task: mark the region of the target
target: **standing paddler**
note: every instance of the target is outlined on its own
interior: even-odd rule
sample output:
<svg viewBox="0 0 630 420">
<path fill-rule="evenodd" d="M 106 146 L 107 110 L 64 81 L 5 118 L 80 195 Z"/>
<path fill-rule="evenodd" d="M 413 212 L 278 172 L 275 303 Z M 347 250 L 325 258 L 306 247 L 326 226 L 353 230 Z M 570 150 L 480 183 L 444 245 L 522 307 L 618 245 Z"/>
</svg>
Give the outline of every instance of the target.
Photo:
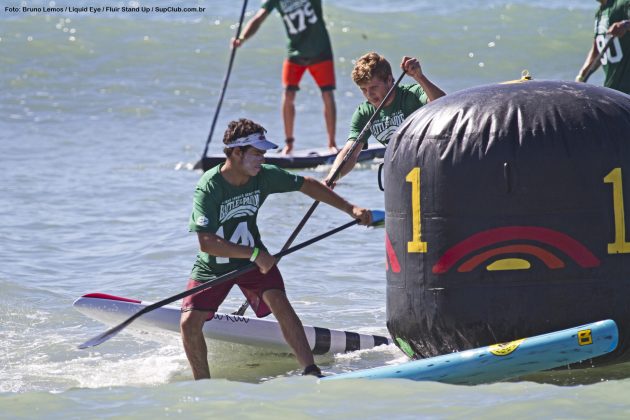
<svg viewBox="0 0 630 420">
<path fill-rule="evenodd" d="M 335 153 L 338 151 L 335 140 L 336 122 L 336 107 L 334 95 L 335 83 L 335 78 L 332 47 L 323 17 L 322 4 L 321 0 L 265 0 L 258 12 L 247 23 L 240 38 L 231 40 L 234 48 L 239 47 L 256 33 L 271 11 L 275 9 L 279 12 L 284 24 L 288 39 L 288 57 L 284 60 L 282 74 L 282 81 L 284 88 L 282 100 L 282 111 L 285 133 L 285 145 L 282 152 L 289 155 L 293 150 L 294 144 L 295 99 L 302 76 L 308 70 L 320 89 L 324 108 L 324 116 L 328 138 L 328 150 Z"/>
<path fill-rule="evenodd" d="M 370 225 L 372 216 L 370 211 L 351 204 L 315 179 L 298 175 L 273 166 L 263 164 L 265 152 L 278 147 L 265 138 L 266 129 L 250 120 L 241 119 L 230 122 L 224 136 L 226 162 L 206 171 L 196 186 L 189 229 L 197 233 L 200 249 L 188 283 L 189 289 L 253 262 L 260 267 L 230 281 L 214 286 L 183 299 L 180 325 L 184 347 L 195 379 L 210 378 L 206 344 L 202 331 L 205 321 L 211 320 L 233 285 L 238 285 L 258 317 L 264 317 L 273 312 L 281 328 L 284 338 L 292 349 L 299 363 L 304 369 L 303 374 L 321 376 L 321 371 L 316 365 L 301 322 L 287 298 L 282 277 L 276 265 L 276 259 L 268 253 L 261 239 L 257 223 L 258 210 L 269 194 L 299 191 L 318 201 L 322 201 L 346 213 L 364 225 Z"/>
</svg>

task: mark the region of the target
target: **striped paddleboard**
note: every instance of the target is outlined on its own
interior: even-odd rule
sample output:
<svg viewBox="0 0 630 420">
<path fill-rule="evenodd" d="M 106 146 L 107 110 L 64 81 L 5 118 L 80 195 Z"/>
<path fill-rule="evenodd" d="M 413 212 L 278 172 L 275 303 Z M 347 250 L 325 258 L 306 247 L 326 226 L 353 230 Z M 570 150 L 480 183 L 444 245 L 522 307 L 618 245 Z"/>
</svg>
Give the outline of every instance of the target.
<svg viewBox="0 0 630 420">
<path fill-rule="evenodd" d="M 393 366 L 387 366 L 344 373 L 323 378 L 324 381 L 347 379 L 375 379 L 398 378 L 420 381 L 435 381 L 454 384 L 466 384 L 470 385 L 500 381 L 579 362 L 606 354 L 614 350 L 618 343 L 618 331 L 615 321 L 605 320 L 586 325 L 505 343 L 410 362 Z"/>
<path fill-rule="evenodd" d="M 289 354 L 292 350 L 285 342 L 278 323 L 274 320 L 251 318 L 244 316 L 216 313 L 212 320 L 206 322 L 203 329 L 204 336 L 209 339 L 254 346 Z M 304 325 L 304 329 L 313 353 L 319 355 L 340 353 L 372 348 L 384 344 L 390 344 L 390 340 L 382 336 L 363 334 Z M 152 302 L 145 302 L 138 300 L 98 293 L 91 293 L 78 298 L 73 305 L 79 312 L 108 325 L 117 325 Z M 143 331 L 167 331 L 179 333 L 180 307 L 165 306 L 154 310 L 138 318 L 127 328 Z"/>
</svg>

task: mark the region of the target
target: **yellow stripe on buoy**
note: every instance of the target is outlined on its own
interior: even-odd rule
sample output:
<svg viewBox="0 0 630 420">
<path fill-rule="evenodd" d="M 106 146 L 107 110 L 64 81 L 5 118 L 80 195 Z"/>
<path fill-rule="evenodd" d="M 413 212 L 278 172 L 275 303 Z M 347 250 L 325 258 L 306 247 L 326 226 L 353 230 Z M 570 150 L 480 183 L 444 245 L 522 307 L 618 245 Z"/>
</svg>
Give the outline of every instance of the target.
<svg viewBox="0 0 630 420">
<path fill-rule="evenodd" d="M 496 261 L 486 267 L 487 271 L 494 271 L 517 270 L 531 269 L 531 264 L 527 261 L 522 259 L 516 258 L 508 258 Z"/>
</svg>

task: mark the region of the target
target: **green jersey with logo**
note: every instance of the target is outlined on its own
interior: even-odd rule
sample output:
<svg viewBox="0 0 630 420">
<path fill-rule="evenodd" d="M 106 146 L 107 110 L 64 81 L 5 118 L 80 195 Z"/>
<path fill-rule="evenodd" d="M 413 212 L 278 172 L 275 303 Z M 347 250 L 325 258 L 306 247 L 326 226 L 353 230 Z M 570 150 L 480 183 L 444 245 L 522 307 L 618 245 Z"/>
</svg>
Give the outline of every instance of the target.
<svg viewBox="0 0 630 420">
<path fill-rule="evenodd" d="M 382 108 L 374 119 L 369 129 L 361 140 L 366 142 L 371 134 L 376 140 L 385 145 L 389 142 L 390 137 L 408 116 L 428 102 L 428 97 L 420 85 L 413 84 L 411 85 L 400 85 L 396 87 L 394 100 L 390 105 Z M 373 105 L 366 101 L 358 106 L 353 115 L 350 127 L 349 140 L 357 139 L 362 130 L 369 120 L 376 109 Z"/>
<path fill-rule="evenodd" d="M 201 178 L 197 184 L 194 196 L 192 212 L 189 225 L 190 232 L 211 232 L 235 244 L 265 249 L 257 225 L 257 215 L 259 209 L 269 194 L 300 190 L 304 181 L 302 177 L 271 165 L 262 165 L 261 171 L 244 185 L 236 187 L 227 182 L 220 172 L 221 164 L 207 171 Z M 248 259 L 217 257 L 200 251 L 191 273 L 191 278 L 200 281 L 208 281 L 228 272 L 241 267 L 249 263 Z"/>
<path fill-rule="evenodd" d="M 605 74 L 604 86 L 630 94 L 630 34 L 626 33 L 623 37 L 613 39 L 612 44 L 605 54 L 602 56 L 601 61 Z M 597 12 L 595 22 L 595 41 L 599 52 L 603 49 L 607 40 L 606 32 L 613 23 L 629 19 L 630 17 L 630 0 L 609 0 L 606 5 Z"/>
<path fill-rule="evenodd" d="M 307 60 L 308 63 L 327 60 L 332 58 L 332 50 L 328 32 L 323 19 L 321 0 L 266 0 L 261 7 L 270 12 L 277 9 L 284 23 L 289 40 L 288 47 L 288 58 L 293 61 Z"/>
</svg>

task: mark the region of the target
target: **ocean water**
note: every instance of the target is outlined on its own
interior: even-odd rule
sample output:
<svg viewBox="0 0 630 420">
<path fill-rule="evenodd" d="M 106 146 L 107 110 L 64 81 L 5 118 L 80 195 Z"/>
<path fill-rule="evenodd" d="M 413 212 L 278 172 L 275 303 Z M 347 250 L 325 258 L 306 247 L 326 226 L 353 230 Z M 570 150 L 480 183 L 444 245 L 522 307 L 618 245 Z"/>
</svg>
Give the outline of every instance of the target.
<svg viewBox="0 0 630 420">
<path fill-rule="evenodd" d="M 183 290 L 197 250 L 196 237 L 186 231 L 193 189 L 200 173 L 190 169 L 202 153 L 227 66 L 229 47 L 242 5 L 239 1 L 200 0 L 140 2 L 105 0 L 98 7 L 146 6 L 205 7 L 205 12 L 128 13 L 10 12 L 5 7 L 78 7 L 96 5 L 91 1 L 56 1 L 5 1 L 0 14 L 0 418 L 130 418 L 150 416 L 204 416 L 262 418 L 273 416 L 351 418 L 483 417 L 628 418 L 629 366 L 586 371 L 546 373 L 507 383 L 470 387 L 400 381 L 316 383 L 312 378 L 296 377 L 297 365 L 292 357 L 224 343 L 209 343 L 212 381 L 194 382 L 178 337 L 123 333 L 97 348 L 79 351 L 76 346 L 106 328 L 72 309 L 73 299 L 92 291 L 156 301 Z M 372 2 L 342 0 L 323 2 L 333 44 L 337 78 L 338 144 L 343 144 L 353 109 L 363 99 L 349 77 L 355 58 L 371 50 L 382 52 L 395 66 L 403 55 L 418 56 L 428 77 L 446 91 L 519 78 L 525 68 L 537 79 L 573 80 L 590 46 L 595 1 L 404 1 Z M 291 300 L 305 324 L 386 335 L 383 230 L 354 227 L 282 260 L 281 267 Z M 272 16 L 238 53 L 209 153 L 219 153 L 222 130 L 230 120 L 246 116 L 264 124 L 272 139 L 282 140 L 280 69 L 285 50 L 284 30 L 278 17 Z M 278 250 L 311 204 L 301 193 L 270 197 L 260 214 L 262 236 L 270 250 Z M 319 91 L 307 75 L 297 98 L 296 148 L 319 147 L 326 143 Z M 317 359 L 326 373 L 403 362 L 406 356 L 392 346 Z M 383 198 L 376 185 L 376 163 L 366 163 L 339 184 L 336 191 L 364 207 L 384 208 Z M 297 240 L 308 238 L 347 222 L 345 215 L 321 205 Z M 243 298 L 233 291 L 221 309 L 227 313 L 237 309 Z M 312 177 L 324 177 L 328 167 L 298 171 Z M 259 1 L 249 1 L 248 17 L 258 9 Z M 601 85 L 599 72 L 590 81 Z"/>
</svg>

